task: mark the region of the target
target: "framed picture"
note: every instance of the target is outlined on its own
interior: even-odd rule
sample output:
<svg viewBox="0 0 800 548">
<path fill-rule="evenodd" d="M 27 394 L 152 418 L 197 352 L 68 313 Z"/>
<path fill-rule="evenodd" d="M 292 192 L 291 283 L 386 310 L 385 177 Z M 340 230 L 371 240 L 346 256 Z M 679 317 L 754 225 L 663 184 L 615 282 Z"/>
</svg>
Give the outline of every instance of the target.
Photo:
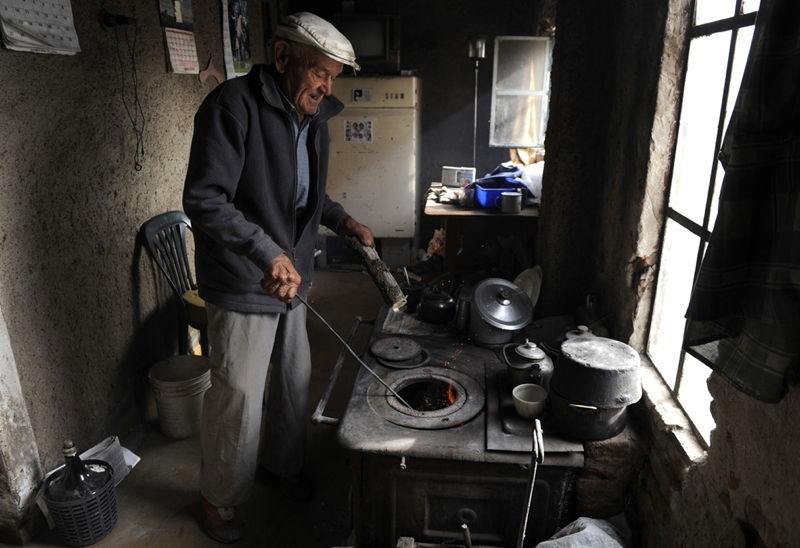
<svg viewBox="0 0 800 548">
<path fill-rule="evenodd" d="M 246 74 L 250 69 L 252 64 L 250 42 L 250 24 L 247 0 L 222 0 L 223 42 L 227 79 Z"/>
</svg>

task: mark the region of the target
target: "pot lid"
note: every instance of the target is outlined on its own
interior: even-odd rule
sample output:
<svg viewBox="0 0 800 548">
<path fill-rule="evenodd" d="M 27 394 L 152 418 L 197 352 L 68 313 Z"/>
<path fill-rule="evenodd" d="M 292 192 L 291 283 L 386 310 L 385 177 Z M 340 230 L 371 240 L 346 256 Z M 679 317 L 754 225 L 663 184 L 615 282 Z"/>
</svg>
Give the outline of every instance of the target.
<svg viewBox="0 0 800 548">
<path fill-rule="evenodd" d="M 533 306 L 528 295 L 511 282 L 500 278 L 489 278 L 481 282 L 475 287 L 472 304 L 482 319 L 493 327 L 504 330 L 517 330 L 522 328 L 531 321 L 533 313 Z"/>
<path fill-rule="evenodd" d="M 569 359 L 588 368 L 611 370 L 637 370 L 640 364 L 639 354 L 632 348 L 626 344 L 616 340 L 600 337 L 577 337 L 565 341 L 561 346 L 561 353 Z"/>
<path fill-rule="evenodd" d="M 533 342 L 526 339 L 524 344 L 518 345 L 515 350 L 518 355 L 534 361 L 540 361 L 544 359 L 545 355 L 544 351 Z"/>
<path fill-rule="evenodd" d="M 415 341 L 409 338 L 397 337 L 386 337 L 375 341 L 370 348 L 373 355 L 383 360 L 400 362 L 410 360 L 419 357 L 422 352 L 421 346 Z"/>
</svg>

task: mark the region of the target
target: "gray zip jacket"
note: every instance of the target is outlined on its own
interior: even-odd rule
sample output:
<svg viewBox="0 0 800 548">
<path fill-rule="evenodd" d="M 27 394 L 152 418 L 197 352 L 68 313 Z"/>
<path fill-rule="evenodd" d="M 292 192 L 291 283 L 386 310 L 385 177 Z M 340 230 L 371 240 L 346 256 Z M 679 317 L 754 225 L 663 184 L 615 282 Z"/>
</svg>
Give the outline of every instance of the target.
<svg viewBox="0 0 800 548">
<path fill-rule="evenodd" d="M 183 208 L 191 220 L 196 242 L 195 261 L 200 295 L 207 301 L 223 308 L 241 312 L 270 313 L 287 311 L 287 305 L 267 295 L 259 285 L 269 262 L 283 252 L 290 257 L 303 280 L 298 293 L 305 295 L 312 279 L 314 246 L 320 222 L 338 234 L 346 214 L 341 205 L 329 199 L 325 191 L 329 145 L 327 120 L 342 110 L 343 104 L 332 96 L 324 98 L 308 129 L 309 170 L 310 174 L 308 202 L 303 215 L 297 215 L 295 208 L 297 185 L 297 152 L 291 118 L 282 101 L 275 70 L 272 66 L 256 65 L 248 75 L 222 83 L 207 96 L 195 116 L 195 127 L 183 197 Z M 297 306 L 296 299 L 289 307 Z"/>
</svg>

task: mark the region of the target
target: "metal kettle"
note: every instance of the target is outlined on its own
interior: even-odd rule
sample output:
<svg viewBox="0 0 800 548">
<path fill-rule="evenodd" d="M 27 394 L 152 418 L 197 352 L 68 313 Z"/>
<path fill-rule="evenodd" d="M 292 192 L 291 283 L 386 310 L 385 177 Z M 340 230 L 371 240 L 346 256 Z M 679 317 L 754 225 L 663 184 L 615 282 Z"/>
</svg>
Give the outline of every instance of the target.
<svg viewBox="0 0 800 548">
<path fill-rule="evenodd" d="M 527 339 L 523 344 L 515 343 L 508 344 L 503 347 L 503 354 L 507 367 L 507 373 L 510 387 L 512 388 L 520 384 L 531 383 L 538 384 L 548 391 L 550 383 L 554 370 L 554 364 L 544 351 L 533 342 Z"/>
</svg>

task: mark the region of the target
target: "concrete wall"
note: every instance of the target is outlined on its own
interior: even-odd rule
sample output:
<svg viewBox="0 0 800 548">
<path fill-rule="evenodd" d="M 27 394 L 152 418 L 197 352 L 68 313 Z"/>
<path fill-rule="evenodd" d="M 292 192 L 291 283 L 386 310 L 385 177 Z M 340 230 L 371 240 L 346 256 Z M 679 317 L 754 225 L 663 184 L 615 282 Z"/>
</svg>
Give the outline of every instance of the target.
<svg viewBox="0 0 800 548">
<path fill-rule="evenodd" d="M 411 0 L 400 2 L 392 0 L 356 1 L 356 12 L 398 15 L 400 19 L 402 68 L 415 70 L 422 82 L 421 141 L 419 192 L 420 205 L 424 202 L 424 194 L 431 182 L 440 180 L 442 165 L 468 166 L 472 164 L 473 109 L 474 99 L 474 62 L 468 58 L 468 37 L 480 34 L 488 36 L 486 58 L 480 63 L 477 147 L 477 166 L 479 177 L 509 158 L 508 149 L 489 147 L 489 124 L 493 65 L 494 37 L 501 35 L 536 35 L 540 18 L 554 15 L 555 0 L 539 0 L 522 2 L 515 0 L 449 2 L 445 0 Z M 289 0 L 288 12 L 307 10 L 327 17 L 340 11 L 340 3 L 315 0 Z M 421 218 L 421 246 L 425 246 L 437 224 Z"/>
<path fill-rule="evenodd" d="M 690 2 L 683 0 L 657 0 L 595 4 L 569 0 L 560 0 L 557 11 L 557 37 L 552 78 L 553 83 L 539 246 L 544 274 L 543 303 L 549 312 L 570 311 L 585 291 L 596 291 L 613 336 L 642 348 L 646 333 L 658 237 L 663 219 L 664 198 L 680 88 Z M 800 494 L 800 478 L 793 469 L 800 445 L 796 435 L 796 417 L 800 407 L 800 389 L 794 385 L 781 403 L 773 405 L 760 403 L 736 391 L 715 374 L 709 381 L 716 427 L 707 453 L 699 444 L 684 416 L 651 366 L 645 368 L 646 397 L 639 407 L 649 436 L 649 454 L 632 511 L 637 515 L 644 546 L 800 546 L 800 535 L 795 525 Z"/>
<path fill-rule="evenodd" d="M 157 291 L 148 258 L 134 246 L 139 226 L 152 215 L 179 208 L 194 112 L 213 83 L 200 84 L 196 76 L 168 74 L 156 4 L 151 0 L 133 2 L 90 0 L 72 3 L 82 52 L 75 56 L 43 55 L 0 50 L 0 135 L 0 305 L 5 315 L 22 386 L 44 466 L 50 468 L 60 460 L 61 441 L 69 435 L 83 448 L 109 434 L 110 425 L 130 422 L 135 388 L 142 386 L 148 366 L 172 350 L 176 331 L 175 310 L 164 308 L 168 291 Z M 134 136 L 120 97 L 120 73 L 113 29 L 104 29 L 97 20 L 102 4 L 107 10 L 136 17 L 139 31 L 136 52 L 140 97 L 146 122 L 144 140 L 146 154 L 141 172 L 133 171 Z M 211 53 L 217 66 L 223 66 L 218 1 L 194 0 L 198 52 L 203 64 Z M 125 71 L 131 69 L 122 28 L 118 33 Z M 128 71 L 125 92 L 130 102 L 131 82 Z M 254 40 L 257 56 L 264 56 L 259 40 Z"/>
<path fill-rule="evenodd" d="M 15 357 L 12 349 L 5 319 L 0 308 L 0 540 L 19 542 L 27 541 L 32 527 L 28 512 L 42 475 L 38 451 L 20 382 Z"/>
</svg>

